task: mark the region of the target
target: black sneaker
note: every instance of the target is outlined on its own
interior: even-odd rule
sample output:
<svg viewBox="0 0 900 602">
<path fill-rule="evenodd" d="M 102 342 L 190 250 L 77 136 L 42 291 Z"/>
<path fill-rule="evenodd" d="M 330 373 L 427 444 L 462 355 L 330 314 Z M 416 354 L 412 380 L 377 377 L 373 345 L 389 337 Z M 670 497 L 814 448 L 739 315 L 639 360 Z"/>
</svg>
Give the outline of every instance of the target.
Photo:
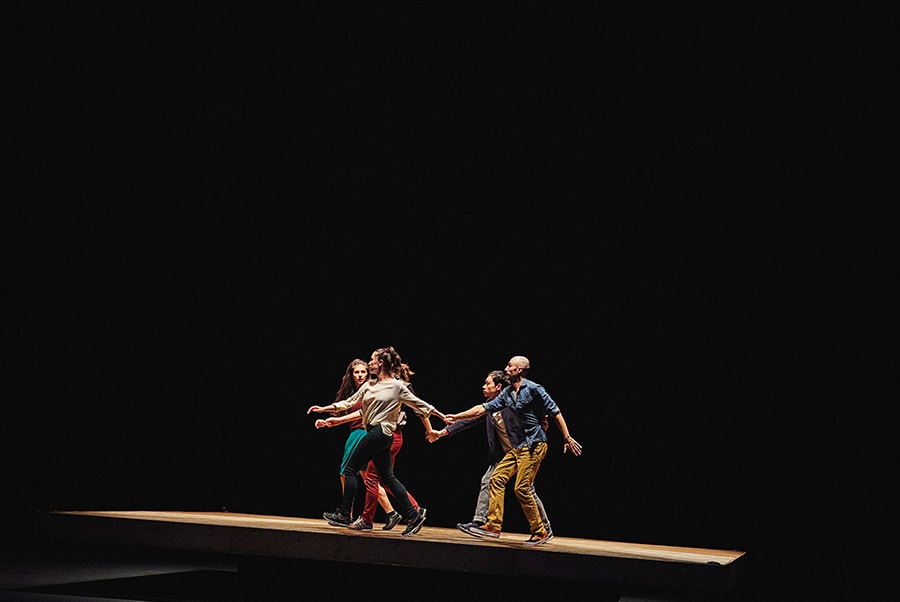
<svg viewBox="0 0 900 602">
<path fill-rule="evenodd" d="M 415 509 L 423 515 L 423 516 L 427 516 L 427 509 L 423 507 L 418 507 L 420 508 Z M 400 524 L 404 525 L 408 525 L 408 521 L 405 517 L 401 519 Z"/>
<path fill-rule="evenodd" d="M 482 525 L 478 525 L 475 523 L 469 523 L 474 526 L 463 525 L 462 531 L 473 536 L 481 538 L 488 538 L 495 539 L 500 537 L 500 532 L 488 529 Z"/>
<path fill-rule="evenodd" d="M 458 529 L 464 532 L 468 533 L 468 529 L 478 526 L 478 527 L 483 526 L 483 523 L 477 521 L 473 521 L 468 523 L 459 523 L 456 525 Z"/>
<path fill-rule="evenodd" d="M 412 535 L 418 532 L 425 521 L 426 516 L 424 512 L 418 512 L 414 518 L 410 519 L 406 528 L 403 532 L 402 536 Z"/>
<path fill-rule="evenodd" d="M 390 530 L 394 528 L 401 519 L 403 517 L 397 511 L 393 511 L 386 515 L 386 519 L 385 523 L 382 528 L 384 530 Z"/>
<path fill-rule="evenodd" d="M 351 523 L 351 517 L 347 514 L 343 514 L 339 509 L 334 512 L 324 512 L 323 517 L 328 521 L 329 525 L 336 526 L 349 526 Z"/>
</svg>

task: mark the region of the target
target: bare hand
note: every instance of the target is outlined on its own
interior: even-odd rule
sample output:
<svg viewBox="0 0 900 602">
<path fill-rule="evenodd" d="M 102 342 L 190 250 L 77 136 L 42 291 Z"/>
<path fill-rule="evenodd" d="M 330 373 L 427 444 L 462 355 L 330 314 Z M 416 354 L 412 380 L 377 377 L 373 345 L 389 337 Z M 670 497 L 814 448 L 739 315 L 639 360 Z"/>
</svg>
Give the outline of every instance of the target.
<svg viewBox="0 0 900 602">
<path fill-rule="evenodd" d="M 317 419 L 315 422 L 315 427 L 318 429 L 323 428 L 327 426 L 326 420 L 321 419 Z"/>
<path fill-rule="evenodd" d="M 570 449 L 575 457 L 582 455 L 582 448 L 581 444 L 576 441 L 573 437 L 569 437 L 564 445 L 563 453 L 565 454 Z"/>
<path fill-rule="evenodd" d="M 321 413 L 325 411 L 325 410 L 323 406 L 313 405 L 307 410 L 307 414 L 313 413 L 313 412 L 317 413 Z"/>
<path fill-rule="evenodd" d="M 433 410 L 432 414 L 438 417 L 446 424 L 450 424 L 452 421 L 447 415 L 437 410 Z"/>
</svg>

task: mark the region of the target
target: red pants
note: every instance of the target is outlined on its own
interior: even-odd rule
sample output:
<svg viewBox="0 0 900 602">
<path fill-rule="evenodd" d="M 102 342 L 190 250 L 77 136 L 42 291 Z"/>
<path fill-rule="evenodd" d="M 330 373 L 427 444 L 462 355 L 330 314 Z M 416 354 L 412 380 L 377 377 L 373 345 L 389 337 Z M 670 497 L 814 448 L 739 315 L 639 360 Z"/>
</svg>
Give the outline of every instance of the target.
<svg viewBox="0 0 900 602">
<path fill-rule="evenodd" d="M 378 489 L 380 482 L 380 477 L 374 463 L 370 461 L 366 469 L 364 481 L 365 491 L 365 498 L 363 510 L 361 517 L 363 521 L 369 524 L 373 524 L 378 503 Z M 403 437 L 401 429 L 397 429 L 393 434 L 393 440 L 391 444 L 390 451 L 392 465 L 403 444 Z M 409 499 L 415 509 L 419 510 L 419 505 L 411 493 L 408 492 Z"/>
</svg>

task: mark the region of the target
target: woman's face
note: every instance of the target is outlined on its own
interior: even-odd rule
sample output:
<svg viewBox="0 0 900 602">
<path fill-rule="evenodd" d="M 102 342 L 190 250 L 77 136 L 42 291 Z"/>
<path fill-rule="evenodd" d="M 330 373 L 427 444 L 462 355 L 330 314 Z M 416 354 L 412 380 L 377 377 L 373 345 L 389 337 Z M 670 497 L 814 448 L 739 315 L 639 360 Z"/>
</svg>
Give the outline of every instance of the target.
<svg viewBox="0 0 900 602">
<path fill-rule="evenodd" d="M 369 375 L 369 371 L 368 366 L 361 364 L 355 364 L 352 375 L 357 388 L 359 388 L 362 384 L 368 380 Z"/>
</svg>

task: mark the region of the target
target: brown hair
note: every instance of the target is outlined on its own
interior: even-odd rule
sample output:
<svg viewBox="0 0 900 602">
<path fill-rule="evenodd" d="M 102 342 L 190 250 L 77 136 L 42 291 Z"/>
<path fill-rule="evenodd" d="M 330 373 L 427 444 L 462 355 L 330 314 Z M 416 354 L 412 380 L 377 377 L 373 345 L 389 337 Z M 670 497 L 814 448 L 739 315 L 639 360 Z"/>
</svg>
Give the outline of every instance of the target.
<svg viewBox="0 0 900 602">
<path fill-rule="evenodd" d="M 356 392 L 357 388 L 354 381 L 353 376 L 354 369 L 360 365 L 365 366 L 368 373 L 368 363 L 361 359 L 355 357 L 348 365 L 346 369 L 339 388 L 336 393 L 334 401 L 341 401 L 346 399 Z"/>
</svg>

